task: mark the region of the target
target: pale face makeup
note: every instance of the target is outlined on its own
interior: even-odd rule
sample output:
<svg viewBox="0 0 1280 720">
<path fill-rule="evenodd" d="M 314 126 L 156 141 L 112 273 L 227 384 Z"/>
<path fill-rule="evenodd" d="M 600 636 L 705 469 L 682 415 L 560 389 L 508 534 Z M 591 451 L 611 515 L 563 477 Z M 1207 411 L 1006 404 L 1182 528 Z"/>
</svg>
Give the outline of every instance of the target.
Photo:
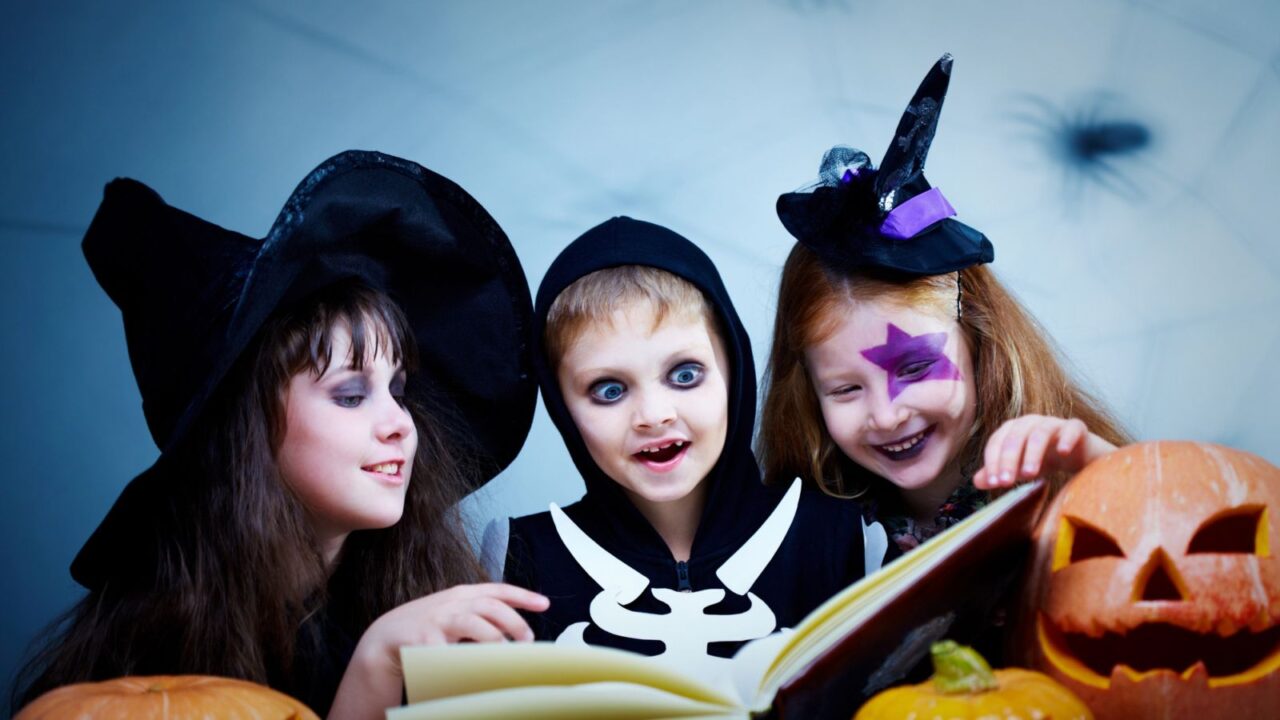
<svg viewBox="0 0 1280 720">
<path fill-rule="evenodd" d="M 319 378 L 307 370 L 291 378 L 285 389 L 286 432 L 275 457 L 285 484 L 306 508 L 327 559 L 331 561 L 349 533 L 356 530 L 390 527 L 401 518 L 417 443 L 416 427 L 404 404 L 405 373 L 382 353 L 370 360 L 357 372 L 350 361 L 351 340 L 348 328 L 338 326 L 332 334 L 332 363 Z"/>
<path fill-rule="evenodd" d="M 722 343 L 703 318 L 685 318 L 669 315 L 655 328 L 654 312 L 647 302 L 637 302 L 613 313 L 610 322 L 590 324 L 572 343 L 559 363 L 557 374 L 564 400 L 594 462 L 619 485 L 642 513 L 658 526 L 660 517 L 699 518 L 704 492 L 702 481 L 714 466 L 724 447 L 728 424 L 727 364 Z M 683 527 L 691 536 L 696 527 Z"/>
<path fill-rule="evenodd" d="M 844 306 L 833 334 L 805 351 L 805 360 L 828 432 L 837 446 L 851 459 L 900 488 L 910 506 L 934 510 L 961 481 L 957 458 L 970 437 L 976 414 L 976 395 L 970 351 L 959 324 L 953 319 L 882 301 L 862 301 Z"/>
</svg>

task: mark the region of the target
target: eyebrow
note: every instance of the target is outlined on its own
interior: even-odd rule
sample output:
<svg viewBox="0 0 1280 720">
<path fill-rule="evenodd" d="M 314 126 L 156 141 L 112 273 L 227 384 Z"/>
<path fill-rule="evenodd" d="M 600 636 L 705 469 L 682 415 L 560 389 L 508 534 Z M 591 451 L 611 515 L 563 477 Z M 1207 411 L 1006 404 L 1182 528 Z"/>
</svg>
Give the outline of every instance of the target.
<svg viewBox="0 0 1280 720">
<path fill-rule="evenodd" d="M 705 346 L 697 347 L 686 346 L 671 352 L 664 356 L 660 363 L 662 365 L 670 365 L 682 361 L 691 361 L 704 362 L 703 360 L 691 356 L 706 354 L 714 358 L 714 347 L 709 344 Z M 578 371 L 575 375 L 598 374 L 630 374 L 630 372 L 612 364 L 603 363 L 601 364 Z"/>
<path fill-rule="evenodd" d="M 356 369 L 353 362 L 349 360 L 345 364 L 340 366 L 332 365 L 322 374 L 317 377 L 317 381 L 330 378 L 336 379 L 347 373 L 352 373 L 364 377 L 370 376 L 372 371 L 372 365 L 366 362 L 361 369 Z M 392 375 L 393 379 L 404 375 L 407 379 L 408 371 L 402 362 L 393 366 L 392 371 Z"/>
<path fill-rule="evenodd" d="M 606 366 L 587 368 L 571 373 L 569 379 L 573 386 L 588 386 L 600 380 L 604 379 L 626 377 L 631 373 L 620 371 L 619 369 Z"/>
<path fill-rule="evenodd" d="M 817 373 L 813 369 L 809 369 L 809 373 L 813 381 L 820 385 L 837 384 L 860 384 L 865 382 L 865 378 L 864 373 L 856 372 L 850 372 L 849 369 L 844 369 L 838 372 L 833 372 L 825 375 Z"/>
</svg>

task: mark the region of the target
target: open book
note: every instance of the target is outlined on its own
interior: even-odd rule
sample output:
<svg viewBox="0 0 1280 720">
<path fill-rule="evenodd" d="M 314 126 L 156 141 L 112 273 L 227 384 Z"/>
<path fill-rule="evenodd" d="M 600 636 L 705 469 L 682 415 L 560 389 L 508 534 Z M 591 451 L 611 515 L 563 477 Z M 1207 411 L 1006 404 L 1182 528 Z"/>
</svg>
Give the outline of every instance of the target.
<svg viewBox="0 0 1280 720">
<path fill-rule="evenodd" d="M 559 646 L 544 642 L 521 644 L 467 644 L 402 649 L 408 706 L 388 710 L 388 720 L 430 719 L 437 720 L 507 717 L 536 718 L 747 718 L 848 718 L 867 697 L 899 681 L 927 655 L 930 644 L 984 617 L 1022 566 L 1045 493 L 1043 481 L 1016 488 L 918 548 L 845 589 L 808 615 L 796 628 L 748 643 L 732 658 L 723 677 L 696 678 L 637 654 L 608 648 Z"/>
</svg>

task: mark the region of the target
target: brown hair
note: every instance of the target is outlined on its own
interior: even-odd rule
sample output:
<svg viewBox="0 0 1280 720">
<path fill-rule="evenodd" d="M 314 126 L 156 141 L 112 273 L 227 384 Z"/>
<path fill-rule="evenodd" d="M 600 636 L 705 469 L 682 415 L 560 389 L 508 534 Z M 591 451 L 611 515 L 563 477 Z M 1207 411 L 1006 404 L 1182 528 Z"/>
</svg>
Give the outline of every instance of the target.
<svg viewBox="0 0 1280 720">
<path fill-rule="evenodd" d="M 48 690 L 65 684 L 132 674 L 213 674 L 276 684 L 292 675 L 299 629 L 311 615 L 328 607 L 341 607 L 340 622 L 357 637 L 376 617 L 409 600 L 460 583 L 478 581 L 484 574 L 466 539 L 456 505 L 475 476 L 475 463 L 460 454 L 438 418 L 416 403 L 408 405 L 420 438 L 401 520 L 390 528 L 352 532 L 332 568 L 327 568 L 302 507 L 282 482 L 274 459 L 284 431 L 283 392 L 290 377 L 303 372 L 322 374 L 331 361 L 332 331 L 345 326 L 352 335 L 352 362 L 357 368 L 383 351 L 412 373 L 417 349 L 403 311 L 385 294 L 351 283 L 326 289 L 296 311 L 273 316 L 222 384 L 198 423 L 165 469 L 168 492 L 157 503 L 153 518 L 154 560 L 93 590 L 45 630 L 45 645 L 23 668 L 14 686 L 14 711 Z"/>
<path fill-rule="evenodd" d="M 1029 413 L 1080 418 L 1097 435 L 1116 445 L 1130 442 L 1127 434 L 1101 403 L 1077 386 L 1059 359 L 1059 354 L 1044 330 L 983 264 L 952 273 L 901 281 L 857 273 L 835 272 L 805 246 L 796 243 L 784 264 L 780 286 L 757 450 L 768 483 L 787 482 L 799 475 L 832 495 L 849 496 L 877 487 L 870 472 L 849 478 L 851 467 L 828 434 L 804 359 L 805 349 L 829 336 L 853 302 L 876 299 L 953 317 L 961 306 L 959 322 L 974 358 L 977 415 L 971 437 L 960 455 L 961 467 L 974 471 L 980 462 L 987 437 L 1005 421 Z M 1054 493 L 1067 478 L 1050 477 Z"/>
<path fill-rule="evenodd" d="M 710 305 L 697 287 L 685 279 L 665 270 L 643 265 L 624 265 L 595 271 L 578 278 L 557 296 L 548 311 L 545 333 L 545 343 L 550 367 L 557 368 L 566 351 L 587 327 L 599 323 L 610 323 L 612 313 L 633 303 L 647 302 L 654 312 L 654 329 L 660 326 L 668 315 L 674 314 L 687 319 L 702 317 L 710 327 L 720 332 L 719 324 Z"/>
</svg>

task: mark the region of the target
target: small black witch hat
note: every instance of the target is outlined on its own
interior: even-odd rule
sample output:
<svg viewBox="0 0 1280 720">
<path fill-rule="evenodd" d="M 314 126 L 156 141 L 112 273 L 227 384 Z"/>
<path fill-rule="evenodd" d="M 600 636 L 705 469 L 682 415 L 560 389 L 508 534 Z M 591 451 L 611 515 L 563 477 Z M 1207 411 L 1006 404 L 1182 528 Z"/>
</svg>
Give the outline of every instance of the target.
<svg viewBox="0 0 1280 720">
<path fill-rule="evenodd" d="M 950 78 L 952 56 L 945 53 L 924 78 L 903 115 L 879 169 L 875 169 L 866 153 L 844 146 L 834 147 L 824 155 L 817 184 L 778 197 L 777 214 L 789 232 L 826 262 L 848 270 L 868 270 L 909 277 L 947 273 L 994 259 L 992 243 L 980 232 L 951 218 L 956 213 L 937 188 L 932 188 L 923 175 L 924 164 L 934 136 Z"/>
</svg>

